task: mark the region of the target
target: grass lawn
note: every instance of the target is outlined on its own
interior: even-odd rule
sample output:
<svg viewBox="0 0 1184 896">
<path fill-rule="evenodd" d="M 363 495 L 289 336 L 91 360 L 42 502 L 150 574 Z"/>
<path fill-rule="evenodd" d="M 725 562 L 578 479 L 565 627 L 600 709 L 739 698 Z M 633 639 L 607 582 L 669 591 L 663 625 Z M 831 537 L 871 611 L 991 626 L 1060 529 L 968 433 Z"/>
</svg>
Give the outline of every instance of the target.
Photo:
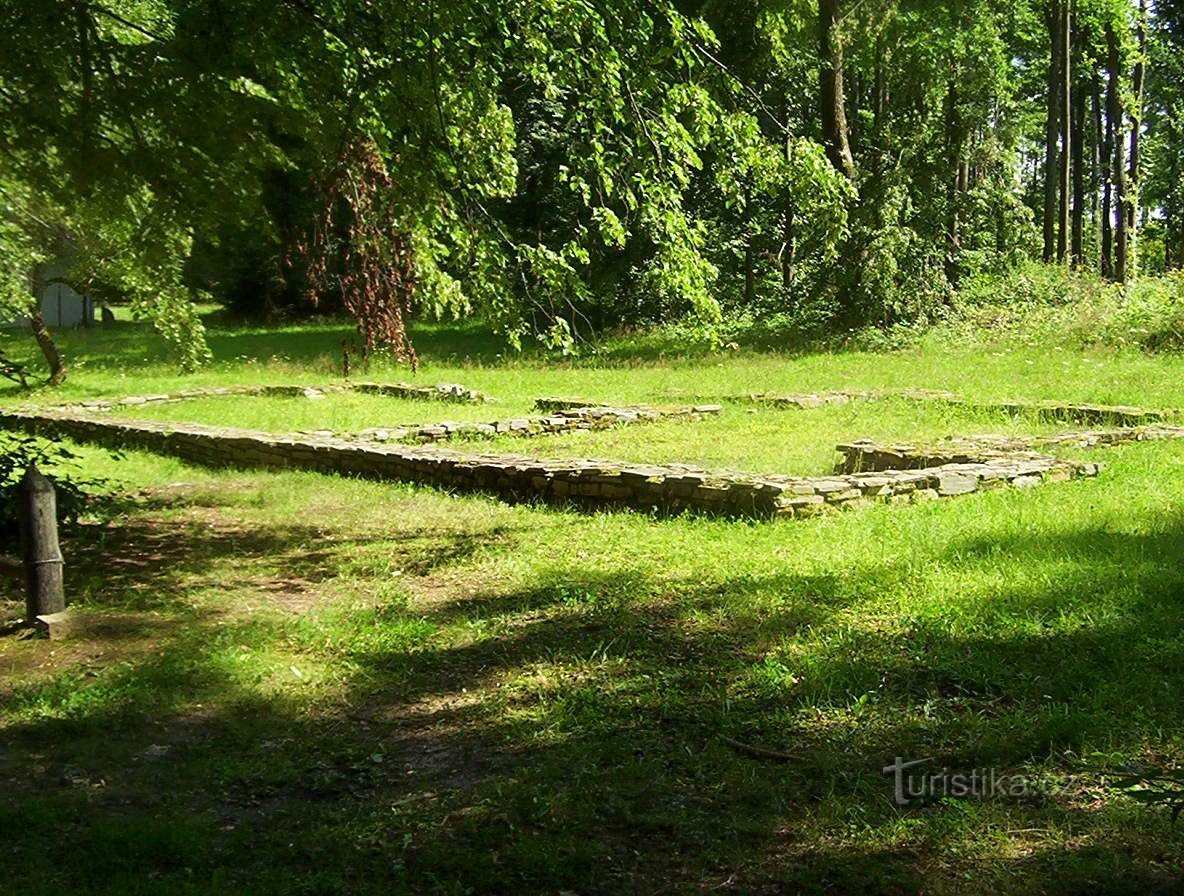
<svg viewBox="0 0 1184 896">
<path fill-rule="evenodd" d="M 138 419 L 174 420 L 216 425 L 232 425 L 272 432 L 285 433 L 297 430 L 328 429 L 338 432 L 353 432 L 372 427 L 412 425 L 448 420 L 456 422 L 484 422 L 536 414 L 529 398 L 500 401 L 496 404 L 475 404 L 413 400 L 349 392 L 328 395 L 315 401 L 302 397 L 283 397 L 229 396 L 194 399 L 173 403 L 149 404 L 113 410 L 114 415 Z"/>
<path fill-rule="evenodd" d="M 658 464 L 673 461 L 715 468 L 741 469 L 755 472 L 824 475 L 832 471 L 836 462 L 835 444 L 855 438 L 931 442 L 953 435 L 984 433 L 1026 434 L 1057 430 L 1057 426 L 1028 417 L 978 411 L 947 404 L 897 399 L 830 406 L 809 410 L 756 408 L 747 402 L 725 401 L 723 413 L 692 423 L 676 420 L 619 426 L 607 431 L 581 431 L 527 439 L 513 434 L 490 438 L 469 437 L 453 440 L 449 447 L 464 451 L 522 454 L 545 457 L 605 458 Z M 323 429 L 346 432 L 378 427 L 441 422 L 486 422 L 540 414 L 529 397 L 516 396 L 494 405 L 461 405 L 406 401 L 367 394 L 332 394 L 323 399 L 218 397 L 167 404 L 150 404 L 113 412 L 124 417 L 225 425 L 229 420 L 240 426 L 275 432 Z"/>
<path fill-rule="evenodd" d="M 1089 453 L 1107 464 L 1101 478 L 775 524 L 622 513 L 584 514 L 312 474 L 204 470 L 152 455 L 81 449 L 89 469 L 111 478 L 113 496 L 66 536 L 68 589 L 85 631 L 72 641 L 0 638 L 0 845 L 13 893 L 513 894 L 883 893 L 1167 893 L 1184 891 L 1184 829 L 1113 788 L 1105 773 L 1132 761 L 1173 767 L 1184 757 L 1184 446 L 1163 441 Z M 137 415 L 283 430 L 494 418 L 522 413 L 543 394 L 657 403 L 755 392 L 879 387 L 947 389 L 972 398 L 1048 398 L 1184 408 L 1184 358 L 1007 342 L 940 343 L 887 354 L 676 353 L 658 339 L 635 337 L 578 362 L 498 356 L 498 345 L 476 331 L 429 327 L 418 334 L 423 361 L 415 382 L 457 381 L 502 399 L 479 408 L 351 395 L 322 399 L 211 399 L 137 410 Z M 463 443 L 476 449 L 696 463 L 799 474 L 828 469 L 836 440 L 1044 430 L 1046 424 L 930 404 L 893 401 L 755 414 L 732 402 L 719 420 L 642 425 L 609 432 Z M 133 323 L 62 338 L 76 367 L 63 390 L 36 392 L 35 402 L 134 394 L 200 385 L 331 381 L 345 325 L 328 322 L 266 331 L 214 323 L 215 364 L 190 378 L 176 375 L 151 336 Z M 896 804 L 885 768 L 898 756 L 957 772 L 988 768 L 1023 777 L 1023 795 Z M 19 616 L 18 588 L 4 584 L 0 616 Z M 413 379 L 376 363 L 365 379 Z"/>
</svg>

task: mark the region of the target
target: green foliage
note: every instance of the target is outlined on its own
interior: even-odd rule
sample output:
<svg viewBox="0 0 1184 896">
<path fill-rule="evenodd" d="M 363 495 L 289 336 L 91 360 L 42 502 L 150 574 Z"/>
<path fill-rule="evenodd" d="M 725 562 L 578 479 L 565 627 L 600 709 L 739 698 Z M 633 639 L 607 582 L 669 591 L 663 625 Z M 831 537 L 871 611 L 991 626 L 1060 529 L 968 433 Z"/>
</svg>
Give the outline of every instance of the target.
<svg viewBox="0 0 1184 896">
<path fill-rule="evenodd" d="M 1128 796 L 1144 805 L 1152 807 L 1161 807 L 1167 811 L 1173 828 L 1184 810 L 1184 772 L 1177 769 L 1132 767 L 1124 770 L 1111 786 L 1119 790 L 1125 791 Z"/>
<path fill-rule="evenodd" d="M 139 233 L 155 226 L 151 209 L 152 200 L 145 190 L 138 195 L 125 197 L 121 204 L 124 214 L 109 214 L 105 207 L 86 204 L 68 226 L 72 235 L 70 258 L 75 277 L 81 284 L 98 285 L 127 301 L 136 319 L 148 320 L 163 338 L 184 371 L 192 371 L 211 358 L 193 294 L 183 282 L 183 267 L 191 252 L 192 236 L 184 229 L 164 229 L 149 239 L 141 239 Z"/>
<path fill-rule="evenodd" d="M 34 267 L 48 258 L 43 246 L 43 230 L 32 211 L 28 188 L 19 182 L 7 179 L 0 166 L 0 318 L 14 318 L 27 314 L 32 303 L 31 280 Z"/>
<path fill-rule="evenodd" d="M 1087 292 L 1092 294 L 1106 286 L 1100 277 L 1073 274 L 1060 266 L 1029 263 L 1011 272 L 1006 277 L 985 273 L 966 279 L 959 292 L 959 304 L 966 308 L 985 307 L 1014 307 L 1018 312 L 1029 311 L 1036 312 L 1039 308 L 1054 307 L 1071 303 Z"/>
<path fill-rule="evenodd" d="M 653 3 L 514 0 L 491 10 L 470 0 L 246 0 L 232 5 L 205 0 L 0 0 L 7 28 L 0 36 L 0 256 L 0 291 L 15 300 L 32 260 L 68 255 L 78 284 L 130 301 L 138 316 L 153 321 L 187 370 L 208 357 L 193 303 L 211 298 L 269 318 L 313 307 L 364 316 L 383 304 L 349 301 L 335 277 L 309 277 L 307 247 L 333 198 L 325 193 L 345 146 L 372 145 L 389 177 L 382 204 L 414 311 L 431 318 L 481 316 L 515 348 L 533 339 L 569 355 L 605 327 L 674 322 L 707 345 L 724 341 L 723 319 L 777 319 L 801 329 L 924 323 L 940 316 L 959 283 L 1007 273 L 1033 256 L 1049 47 L 1044 2 L 841 2 L 835 41 L 844 54 L 845 104 L 857 177 L 850 181 L 832 166 L 820 141 L 818 5 L 714 2 L 691 14 L 671 0 Z M 1139 251 L 1149 271 L 1184 260 L 1184 207 L 1178 134 L 1182 22 L 1168 6 L 1153 19 L 1142 202 L 1164 219 Z M 1107 27 L 1116 31 L 1124 72 L 1139 58 L 1135 11 L 1118 0 L 1080 0 L 1076 38 L 1084 84 L 1099 71 Z M 362 251 L 373 283 L 390 253 Z M 1093 253 L 1099 237 L 1096 217 L 1085 235 Z M 346 252 L 351 238 L 324 242 Z"/>
<path fill-rule="evenodd" d="M 1179 351 L 1184 348 L 1184 276 L 1178 272 L 1156 277 L 1145 276 L 1127 285 L 1109 283 L 1096 274 L 1071 273 L 1058 266 L 1031 263 L 1006 276 L 982 275 L 968 280 L 959 293 L 952 328 L 965 331 L 968 336 L 994 330 L 1004 333 L 1024 333 L 1027 338 L 1064 346 L 1134 347 L 1149 351 Z"/>
<path fill-rule="evenodd" d="M 877 207 L 877 220 L 860 234 L 863 251 L 863 260 L 853 298 L 861 318 L 887 325 L 901 321 L 917 321 L 933 314 L 950 300 L 951 287 L 946 278 L 938 248 L 907 224 L 914 214 L 906 189 L 900 185 L 888 190 Z"/>
<path fill-rule="evenodd" d="M 15 538 L 18 530 L 18 517 L 19 483 L 27 468 L 35 464 L 55 485 L 59 521 L 69 524 L 75 523 L 96 494 L 107 484 L 102 479 L 85 474 L 79 462 L 80 456 L 66 446 L 34 437 L 0 434 L 0 534 L 9 539 Z"/>
</svg>

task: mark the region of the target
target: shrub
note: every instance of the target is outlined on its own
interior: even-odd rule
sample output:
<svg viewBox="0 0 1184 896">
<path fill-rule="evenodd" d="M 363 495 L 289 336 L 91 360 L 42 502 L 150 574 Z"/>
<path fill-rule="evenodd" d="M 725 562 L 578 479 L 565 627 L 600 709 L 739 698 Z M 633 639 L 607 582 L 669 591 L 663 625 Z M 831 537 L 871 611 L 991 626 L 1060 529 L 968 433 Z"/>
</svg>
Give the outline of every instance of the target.
<svg viewBox="0 0 1184 896">
<path fill-rule="evenodd" d="M 78 462 L 79 456 L 61 445 L 33 437 L 9 435 L 0 435 L 0 537 L 7 541 L 15 539 L 18 533 L 18 519 L 19 483 L 28 466 L 35 463 L 55 485 L 59 521 L 73 525 L 104 485 L 104 480 L 84 476 Z"/>
<path fill-rule="evenodd" d="M 1136 347 L 1151 351 L 1176 351 L 1184 349 L 1184 274 L 1177 272 L 1156 276 L 1143 276 L 1127 284 L 1109 283 L 1093 272 L 1068 271 L 1060 266 L 1031 263 L 1007 275 L 980 276 L 968 280 L 958 294 L 955 329 L 974 338 L 985 333 L 1016 335 L 1055 344 L 1077 347 L 1097 346 Z"/>
</svg>

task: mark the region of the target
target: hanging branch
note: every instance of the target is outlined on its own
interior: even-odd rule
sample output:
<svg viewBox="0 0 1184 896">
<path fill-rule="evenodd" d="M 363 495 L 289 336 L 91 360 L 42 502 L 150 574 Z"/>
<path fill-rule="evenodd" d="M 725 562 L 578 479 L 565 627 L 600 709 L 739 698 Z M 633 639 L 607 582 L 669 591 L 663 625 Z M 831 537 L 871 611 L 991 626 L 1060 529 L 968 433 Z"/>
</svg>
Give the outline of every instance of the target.
<svg viewBox="0 0 1184 896">
<path fill-rule="evenodd" d="M 368 138 L 356 138 L 348 142 L 328 176 L 319 186 L 323 205 L 311 228 L 295 243 L 294 250 L 307 267 L 309 298 L 315 306 L 323 293 L 339 289 L 345 309 L 355 321 L 362 340 L 363 358 L 380 348 L 389 348 L 397 358 L 416 368 L 417 358 L 406 332 L 406 321 L 417 282 L 414 252 L 407 234 L 400 227 L 391 198 L 393 181 L 374 141 Z"/>
</svg>

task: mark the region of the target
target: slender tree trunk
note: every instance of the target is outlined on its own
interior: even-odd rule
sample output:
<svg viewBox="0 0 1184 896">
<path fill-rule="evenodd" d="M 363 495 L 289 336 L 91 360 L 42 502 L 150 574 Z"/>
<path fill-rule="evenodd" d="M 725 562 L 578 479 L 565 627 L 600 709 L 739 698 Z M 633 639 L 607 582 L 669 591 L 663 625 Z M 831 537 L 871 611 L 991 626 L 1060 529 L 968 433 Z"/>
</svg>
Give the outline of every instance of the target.
<svg viewBox="0 0 1184 896">
<path fill-rule="evenodd" d="M 1084 135 L 1086 119 L 1086 84 L 1078 77 L 1077 86 L 1072 98 L 1072 117 L 1070 133 L 1072 180 L 1071 260 L 1074 267 L 1081 269 L 1084 265 L 1085 172 L 1084 157 Z"/>
<path fill-rule="evenodd" d="M 952 284 L 956 284 L 958 277 L 958 261 L 960 253 L 960 224 L 959 209 L 960 195 L 964 188 L 964 169 L 961 155 L 962 145 L 958 108 L 957 83 L 952 78 L 947 84 L 945 107 L 945 135 L 948 177 L 947 186 L 947 248 L 945 270 L 947 280 Z"/>
<path fill-rule="evenodd" d="M 883 144 L 883 132 L 885 105 L 886 81 L 885 66 L 885 51 L 883 35 L 879 34 L 876 41 L 876 55 L 873 82 L 872 111 L 873 115 L 873 137 L 872 144 L 875 150 L 873 157 L 873 165 L 878 167 L 880 154 Z"/>
<path fill-rule="evenodd" d="M 1139 181 L 1141 154 L 1140 140 L 1141 136 L 1143 97 L 1147 48 L 1147 32 L 1146 28 L 1147 6 L 1146 0 L 1140 0 L 1137 26 L 1138 56 L 1132 72 L 1132 107 L 1130 117 L 1130 150 L 1127 183 L 1125 193 L 1126 228 L 1128 245 L 1127 256 L 1127 278 L 1137 275 L 1138 262 L 1137 241 L 1137 228 L 1139 205 Z"/>
<path fill-rule="evenodd" d="M 839 0 L 818 0 L 818 30 L 820 65 L 820 117 L 822 128 L 823 141 L 828 157 L 837 170 L 849 179 L 855 179 L 855 166 L 849 143 L 849 130 L 846 115 L 843 82 L 843 54 L 841 37 L 838 33 L 839 9 Z"/>
<path fill-rule="evenodd" d="M 861 72 L 857 69 L 848 72 L 844 66 L 843 75 L 843 90 L 844 116 L 847 122 L 848 141 L 852 157 L 863 141 L 862 123 L 860 113 L 860 104 L 863 97 L 863 86 Z M 842 34 L 836 31 L 834 35 L 834 47 L 842 55 Z"/>
<path fill-rule="evenodd" d="M 1000 204 L 996 213 L 995 230 L 995 244 L 996 252 L 999 256 L 1003 256 L 1006 251 L 1007 245 L 1007 221 L 1005 212 L 1002 204 Z"/>
<path fill-rule="evenodd" d="M 1114 224 L 1112 278 L 1120 282 L 1125 282 L 1127 278 L 1127 258 L 1128 240 L 1126 208 L 1126 171 L 1124 155 L 1125 131 L 1123 124 L 1123 111 L 1119 97 L 1120 57 L 1118 40 L 1112 26 L 1107 26 L 1108 59 L 1107 63 L 1110 86 L 1108 93 L 1108 116 L 1110 120 L 1108 129 L 1112 131 L 1113 205 L 1113 210 L 1108 208 L 1107 214 L 1113 216 Z"/>
<path fill-rule="evenodd" d="M 1115 125 L 1114 112 L 1118 104 L 1116 74 L 1111 68 L 1108 60 L 1105 111 L 1105 125 L 1100 144 L 1101 169 L 1103 180 L 1103 195 L 1101 213 L 1101 274 L 1108 279 L 1114 279 L 1113 201 L 1114 183 L 1112 158 L 1113 154 Z"/>
<path fill-rule="evenodd" d="M 49 367 L 50 375 L 48 381 L 49 385 L 57 386 L 65 381 L 67 374 L 67 367 L 49 331 L 44 322 L 39 308 L 35 305 L 30 311 L 30 323 L 33 335 Z"/>
<path fill-rule="evenodd" d="M 780 259 L 782 284 L 787 290 L 792 287 L 794 280 L 794 270 L 796 258 L 796 245 L 795 214 L 791 196 L 786 202 L 783 224 L 783 242 Z"/>
<path fill-rule="evenodd" d="M 84 195 L 89 194 L 92 175 L 94 131 L 93 73 L 91 39 L 92 24 L 88 5 L 84 3 L 76 3 L 76 23 L 79 52 L 80 96 L 77 126 L 81 143 L 80 166 L 80 182 L 81 190 Z"/>
<path fill-rule="evenodd" d="M 1170 196 L 1165 199 L 1163 206 L 1164 220 L 1163 265 L 1165 271 L 1173 270 L 1175 217 L 1174 204 Z"/>
<path fill-rule="evenodd" d="M 1179 194 L 1178 182 L 1180 176 L 1178 154 L 1172 153 L 1170 157 L 1168 177 L 1170 186 L 1164 199 L 1163 207 L 1164 215 L 1164 254 L 1165 270 L 1176 270 L 1179 266 L 1180 241 Z"/>
<path fill-rule="evenodd" d="M 751 183 L 746 183 L 744 194 L 744 237 L 745 241 L 744 256 L 744 300 L 746 308 L 751 308 L 755 299 L 754 242 Z"/>
<path fill-rule="evenodd" d="M 1057 150 L 1059 115 L 1060 83 L 1059 72 L 1061 67 L 1059 31 L 1060 7 L 1062 0 L 1052 0 L 1046 9 L 1050 48 L 1050 60 L 1047 85 L 1047 108 L 1045 142 L 1043 224 L 1043 259 L 1046 263 L 1052 261 L 1055 256 L 1058 176 L 1057 167 Z"/>
<path fill-rule="evenodd" d="M 788 185 L 785 189 L 784 208 L 784 216 L 782 222 L 782 243 L 779 256 L 782 284 L 787 291 L 791 288 L 794 282 L 796 258 L 796 236 L 794 195 Z M 792 164 L 793 137 L 787 135 L 784 144 L 784 153 L 787 164 Z M 791 110 L 787 101 L 784 111 L 786 121 L 790 120 Z"/>
<path fill-rule="evenodd" d="M 1100 195 L 1105 178 L 1103 174 L 1104 167 L 1101 156 L 1102 138 L 1104 131 L 1100 81 L 1095 71 L 1091 75 L 1091 94 L 1093 129 L 1090 144 L 1090 164 L 1091 174 L 1089 188 L 1089 201 L 1091 228 L 1095 235 L 1100 231 L 1099 208 Z"/>
<path fill-rule="evenodd" d="M 1060 141 L 1058 160 L 1058 209 L 1056 261 L 1064 264 L 1068 254 L 1070 222 L 1071 128 L 1071 90 L 1072 68 L 1071 45 L 1071 0 L 1060 0 L 1058 30 L 1060 69 L 1058 73 L 1058 90 L 1060 94 L 1058 102 Z"/>
</svg>

